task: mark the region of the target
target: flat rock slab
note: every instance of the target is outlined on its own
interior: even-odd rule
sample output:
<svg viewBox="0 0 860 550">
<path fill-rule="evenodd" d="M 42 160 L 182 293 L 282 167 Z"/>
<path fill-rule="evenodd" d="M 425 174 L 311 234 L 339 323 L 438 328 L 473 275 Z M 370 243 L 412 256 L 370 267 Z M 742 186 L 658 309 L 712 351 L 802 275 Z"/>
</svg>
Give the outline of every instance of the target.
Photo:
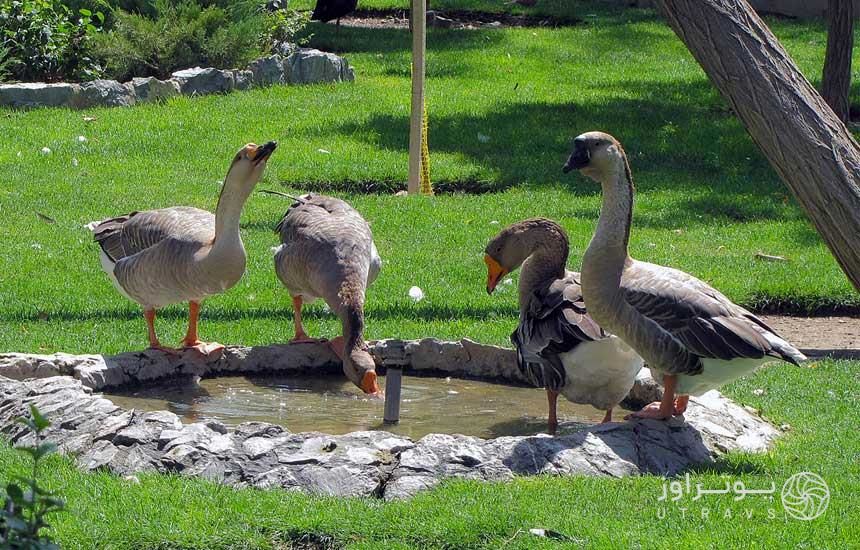
<svg viewBox="0 0 860 550">
<path fill-rule="evenodd" d="M 0 355 L 0 376 L 0 386 L 0 432 L 15 445 L 32 445 L 34 436 L 14 420 L 36 405 L 53 423 L 44 435 L 86 470 L 104 469 L 122 476 L 144 471 L 170 472 L 202 477 L 235 486 L 276 487 L 327 495 L 403 499 L 452 477 L 499 482 L 528 474 L 621 476 L 647 474 L 674 475 L 691 467 L 709 463 L 728 451 L 763 452 L 780 433 L 753 412 L 737 405 L 715 391 L 691 400 L 686 416 L 666 422 L 646 420 L 600 425 L 566 436 L 512 436 L 488 440 L 455 434 L 430 434 L 417 441 L 382 431 L 366 431 L 337 435 L 312 432 L 292 434 L 286 427 L 260 422 L 243 423 L 231 431 L 218 421 L 183 424 L 175 414 L 165 411 L 145 413 L 121 408 L 94 392 L 96 388 L 144 382 L 177 373 L 211 375 L 221 372 L 310 371 L 340 367 L 326 345 L 303 344 L 254 348 L 228 348 L 220 358 L 206 361 L 146 352 L 114 356 L 57 354 L 48 356 L 13 354 Z M 510 350 L 466 342 L 413 341 L 377 342 L 371 347 L 379 360 L 408 362 L 407 369 L 489 377 L 516 382 L 516 367 L 510 370 Z M 659 391 L 647 377 L 640 377 L 638 392 Z"/>
</svg>

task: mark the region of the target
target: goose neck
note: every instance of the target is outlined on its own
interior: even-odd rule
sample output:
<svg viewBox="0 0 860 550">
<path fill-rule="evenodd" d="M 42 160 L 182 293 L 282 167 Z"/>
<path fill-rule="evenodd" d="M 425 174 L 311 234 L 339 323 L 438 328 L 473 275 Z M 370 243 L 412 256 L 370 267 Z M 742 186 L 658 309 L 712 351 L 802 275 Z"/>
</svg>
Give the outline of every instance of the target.
<svg viewBox="0 0 860 550">
<path fill-rule="evenodd" d="M 241 185 L 245 182 L 237 181 L 237 178 L 232 178 L 228 175 L 220 194 L 215 214 L 215 248 L 223 247 L 230 248 L 241 246 L 241 240 L 239 230 L 240 219 L 243 208 L 249 196 L 253 186 Z"/>
</svg>

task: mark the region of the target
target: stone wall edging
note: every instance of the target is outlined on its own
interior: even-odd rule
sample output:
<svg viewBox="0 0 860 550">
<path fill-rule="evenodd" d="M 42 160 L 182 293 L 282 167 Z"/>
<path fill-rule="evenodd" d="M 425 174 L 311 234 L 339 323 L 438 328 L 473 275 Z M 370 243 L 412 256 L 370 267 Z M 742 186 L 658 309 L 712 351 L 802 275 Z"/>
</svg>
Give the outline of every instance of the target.
<svg viewBox="0 0 860 550">
<path fill-rule="evenodd" d="M 221 93 L 280 84 L 303 84 L 354 81 L 355 72 L 346 59 L 334 54 L 310 48 L 299 48 L 285 57 L 279 54 L 272 55 L 255 60 L 244 69 L 223 69 L 195 67 L 174 72 L 168 80 L 160 80 L 154 77 L 137 78 L 125 83 L 102 79 L 79 83 L 43 83 L 37 82 L 0 84 L 0 106 L 17 108 L 62 107 L 74 109 L 123 106 L 160 101 L 179 95 L 194 96 Z"/>
</svg>

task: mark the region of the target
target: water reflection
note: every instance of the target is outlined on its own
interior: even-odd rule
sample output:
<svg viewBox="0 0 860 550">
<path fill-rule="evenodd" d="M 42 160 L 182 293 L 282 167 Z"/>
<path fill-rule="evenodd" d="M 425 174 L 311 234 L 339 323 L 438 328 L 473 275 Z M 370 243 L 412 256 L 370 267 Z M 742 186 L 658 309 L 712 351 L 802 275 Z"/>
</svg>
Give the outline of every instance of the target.
<svg viewBox="0 0 860 550">
<path fill-rule="evenodd" d="M 148 411 L 169 409 L 187 422 L 216 419 L 229 426 L 248 421 L 263 421 L 282 425 L 294 432 L 315 431 L 337 434 L 360 430 L 381 429 L 415 438 L 431 433 L 456 433 L 487 438 L 508 435 L 527 435 L 543 432 L 546 428 L 546 398 L 544 390 L 506 386 L 471 380 L 403 377 L 401 422 L 394 426 L 382 425 L 383 405 L 381 401 L 364 397 L 353 385 L 340 376 L 309 377 L 287 376 L 212 377 L 198 382 L 186 380 L 106 396 L 122 407 Z M 559 399 L 560 433 L 568 433 L 601 420 L 603 413 L 587 406 L 575 405 Z M 384 388 L 384 376 L 379 385 Z"/>
</svg>

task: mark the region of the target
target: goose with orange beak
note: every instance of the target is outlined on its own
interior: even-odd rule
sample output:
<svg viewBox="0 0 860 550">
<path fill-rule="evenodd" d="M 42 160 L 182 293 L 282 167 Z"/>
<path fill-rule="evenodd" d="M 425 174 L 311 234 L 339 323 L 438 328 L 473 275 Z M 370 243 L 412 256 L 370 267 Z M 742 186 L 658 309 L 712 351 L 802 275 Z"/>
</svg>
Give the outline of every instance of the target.
<svg viewBox="0 0 860 550">
<path fill-rule="evenodd" d="M 567 234 L 561 226 L 552 220 L 536 218 L 516 223 L 506 228 L 490 241 L 485 250 L 484 260 L 487 266 L 487 292 L 492 293 L 506 274 L 521 268 L 519 284 L 519 325 L 510 337 L 516 349 L 519 369 L 534 385 L 546 389 L 548 400 L 548 432 L 555 433 L 558 427 L 557 398 L 560 393 L 571 402 L 588 404 L 605 411 L 603 422 L 612 421 L 612 409 L 629 393 L 643 360 L 618 338 L 605 332 L 588 314 L 583 301 L 578 274 L 565 269 L 569 251 Z"/>
<path fill-rule="evenodd" d="M 157 309 L 173 303 L 189 302 L 189 321 L 187 333 L 181 344 L 182 349 L 193 349 L 204 355 L 217 353 L 224 348 L 221 344 L 202 342 L 198 336 L 198 316 L 201 302 L 207 297 L 224 292 L 236 284 L 245 272 L 246 254 L 239 232 L 239 221 L 244 204 L 264 172 L 268 159 L 277 147 L 276 142 L 270 141 L 260 147 L 252 143 L 245 146 L 234 156 L 220 193 L 215 214 L 193 207 L 181 206 L 136 212 L 89 224 L 100 247 L 101 266 L 119 292 L 142 306 L 147 324 L 149 347 L 175 353 L 179 350 L 162 346 L 156 334 L 154 323 Z"/>
</svg>

